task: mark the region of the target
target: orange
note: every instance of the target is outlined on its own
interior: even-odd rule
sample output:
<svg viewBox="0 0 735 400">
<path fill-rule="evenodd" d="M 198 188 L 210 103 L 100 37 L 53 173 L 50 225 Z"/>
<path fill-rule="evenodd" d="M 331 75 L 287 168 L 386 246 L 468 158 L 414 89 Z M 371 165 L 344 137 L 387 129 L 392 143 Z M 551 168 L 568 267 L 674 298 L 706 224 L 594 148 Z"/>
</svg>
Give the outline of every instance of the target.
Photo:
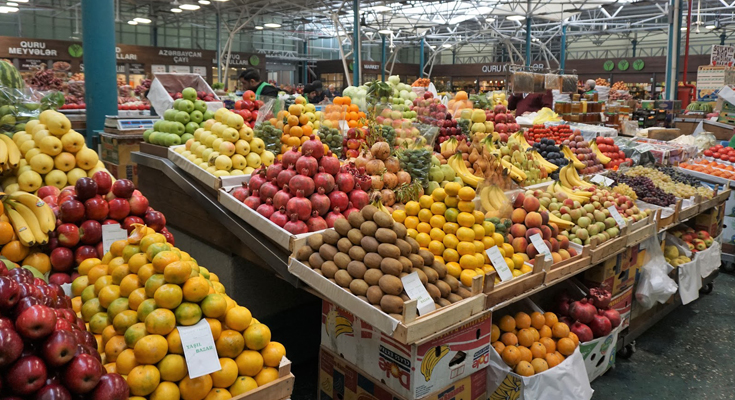
<svg viewBox="0 0 735 400">
<path fill-rule="evenodd" d="M 150 277 L 154 275 L 155 272 L 153 267 L 152 264 L 148 263 L 139 268 L 137 274 L 141 285 L 144 286 Z"/>
<path fill-rule="evenodd" d="M 81 296 L 82 291 L 87 287 L 89 286 L 89 280 L 87 276 L 79 276 L 71 283 L 72 296 Z"/>
<path fill-rule="evenodd" d="M 510 332 L 516 329 L 516 323 L 515 319 L 511 316 L 507 315 L 502 317 L 499 324 L 499 328 L 503 331 L 506 332 Z"/>
<path fill-rule="evenodd" d="M 197 304 L 188 302 L 184 302 L 179 305 L 174 311 L 176 321 L 178 325 L 189 326 L 193 325 L 199 322 L 202 317 L 202 313 L 200 308 Z"/>
<path fill-rule="evenodd" d="M 542 337 L 551 338 L 552 336 L 551 328 L 548 326 L 544 325 L 540 330 L 539 328 L 539 333 L 540 337 Z"/>
<path fill-rule="evenodd" d="M 236 381 L 229 389 L 230 394 L 233 396 L 237 396 L 246 392 L 254 389 L 258 387 L 257 383 L 252 377 L 246 376 L 239 376 Z"/>
<path fill-rule="evenodd" d="M 238 376 L 238 366 L 234 360 L 230 358 L 221 358 L 219 359 L 221 370 L 214 372 L 210 374 L 212 381 L 213 386 L 217 388 L 226 388 L 234 384 Z"/>
<path fill-rule="evenodd" d="M 155 274 L 148 279 L 145 283 L 145 290 L 146 294 L 149 298 L 153 298 L 155 293 L 159 287 L 163 286 L 166 283 L 162 274 Z"/>
<path fill-rule="evenodd" d="M 93 333 L 97 334 L 101 334 L 105 327 L 106 327 L 112 324 L 107 313 L 103 312 L 98 312 L 90 318 L 89 325 L 89 330 Z"/>
<path fill-rule="evenodd" d="M 103 276 L 108 275 L 109 271 L 109 266 L 104 264 L 99 264 L 89 269 L 89 271 L 87 275 L 89 280 L 90 284 L 95 284 L 96 280 Z"/>
<path fill-rule="evenodd" d="M 492 343 L 493 348 L 495 349 L 498 354 L 502 354 L 503 350 L 504 350 L 505 346 L 502 342 L 498 341 Z"/>
<path fill-rule="evenodd" d="M 117 373 L 117 367 L 115 363 L 107 363 L 109 364 L 105 364 L 104 366 L 106 373 Z"/>
<path fill-rule="evenodd" d="M 156 304 L 154 299 L 149 298 L 143 301 L 138 307 L 137 312 L 139 321 L 144 322 L 149 314 L 157 308 Z"/>
<path fill-rule="evenodd" d="M 524 312 L 519 312 L 515 315 L 516 327 L 518 329 L 525 329 L 530 327 L 531 325 L 531 318 L 529 315 Z"/>
<path fill-rule="evenodd" d="M 20 241 L 14 240 L 9 242 L 4 246 L 0 252 L 1 255 L 6 258 L 13 262 L 18 263 L 22 261 L 29 253 L 29 249 L 21 244 Z"/>
<path fill-rule="evenodd" d="M 112 285 L 112 277 L 109 275 L 105 275 L 96 280 L 93 286 L 95 295 L 99 295 L 99 292 L 104 288 L 108 286 Z"/>
<path fill-rule="evenodd" d="M 575 346 L 578 346 L 579 344 L 579 339 L 577 335 L 575 333 L 571 332 L 570 332 L 568 337 L 574 342 Z"/>
<path fill-rule="evenodd" d="M 518 348 L 521 354 L 521 360 L 524 361 L 528 362 L 532 361 L 533 357 L 532 353 L 527 347 L 523 346 L 518 346 Z"/>
<path fill-rule="evenodd" d="M 573 340 L 567 337 L 559 339 L 557 343 L 558 351 L 565 356 L 570 356 L 574 351 L 576 347 Z"/>
<path fill-rule="evenodd" d="M 502 350 L 501 356 L 504 362 L 508 365 L 512 367 L 518 364 L 519 361 L 521 361 L 521 352 L 517 347 L 513 346 L 507 346 Z"/>
<path fill-rule="evenodd" d="M 130 309 L 137 311 L 140 305 L 143 301 L 147 299 L 144 288 L 141 287 L 134 290 L 129 294 L 128 299 L 128 305 Z"/>
<path fill-rule="evenodd" d="M 44 274 L 48 273 L 51 269 L 50 259 L 48 255 L 39 252 L 28 255 L 23 261 L 23 265 L 29 265 L 35 268 L 40 272 Z"/>
<path fill-rule="evenodd" d="M 230 328 L 237 331 L 242 331 L 249 327 L 252 319 L 252 316 L 250 312 L 247 308 L 240 306 L 236 306 L 226 312 L 224 323 Z"/>
<path fill-rule="evenodd" d="M 105 308 L 108 308 L 113 301 L 120 297 L 120 289 L 118 285 L 111 285 L 102 288 L 98 293 L 98 297 L 100 301 L 100 305 Z"/>
<path fill-rule="evenodd" d="M 118 257 L 122 255 L 122 252 L 124 248 L 128 245 L 128 241 L 126 240 L 120 240 L 112 243 L 112 244 L 109 251 L 114 257 Z"/>
<path fill-rule="evenodd" d="M 158 233 L 153 234 L 145 236 L 140 241 L 139 246 L 141 251 L 145 253 L 152 244 L 157 243 L 166 243 L 165 235 Z"/>
<path fill-rule="evenodd" d="M 170 310 L 162 308 L 155 309 L 145 319 L 145 325 L 148 332 L 153 334 L 166 335 L 170 333 L 176 326 L 176 318 L 173 312 Z"/>
<path fill-rule="evenodd" d="M 226 314 L 227 308 L 227 302 L 225 299 L 225 297 L 220 294 L 214 293 L 216 294 L 210 294 L 206 296 L 200 305 L 203 313 L 206 317 L 213 318 L 218 318 Z"/>
<path fill-rule="evenodd" d="M 191 302 L 198 303 L 204 299 L 207 295 L 209 291 L 209 285 L 204 277 L 200 276 L 190 278 L 184 283 L 183 288 L 183 296 L 185 300 Z"/>
<path fill-rule="evenodd" d="M 12 241 L 15 234 L 12 225 L 6 221 L 2 221 L 0 224 L 0 245 L 4 245 Z"/>
<path fill-rule="evenodd" d="M 542 328 L 545 324 L 545 318 L 543 314 L 539 312 L 533 312 L 530 317 L 531 317 L 531 326 L 538 330 L 542 329 Z"/>
<path fill-rule="evenodd" d="M 119 297 L 110 303 L 110 304 L 107 308 L 107 312 L 112 321 L 120 313 L 123 311 L 129 310 L 129 300 L 123 297 Z"/>
<path fill-rule="evenodd" d="M 277 369 L 270 367 L 264 367 L 254 378 L 258 386 L 262 386 L 279 378 Z"/>
<path fill-rule="evenodd" d="M 240 375 L 251 376 L 255 376 L 263 368 L 264 364 L 264 360 L 263 356 L 259 352 L 251 350 L 245 350 L 235 359 L 238 369 Z"/>
<path fill-rule="evenodd" d="M 500 330 L 498 326 L 494 324 L 492 324 L 491 331 L 491 342 L 495 342 L 499 339 L 500 335 Z"/>
<path fill-rule="evenodd" d="M 130 274 L 129 267 L 127 264 L 123 264 L 119 266 L 118 266 L 113 270 L 111 271 L 112 281 L 114 284 L 119 285 L 123 278 L 129 275 Z"/>
<path fill-rule="evenodd" d="M 542 343 L 538 342 L 534 342 L 530 348 L 531 351 L 534 358 L 544 358 L 546 354 L 547 353 L 546 348 Z"/>
<path fill-rule="evenodd" d="M 157 253 L 153 258 L 151 262 L 153 264 L 154 270 L 158 273 L 164 273 L 166 266 L 177 261 L 180 261 L 180 257 L 176 253 L 172 251 L 168 251 L 164 250 Z"/>
<path fill-rule="evenodd" d="M 123 277 L 119 282 L 120 292 L 120 296 L 124 297 L 128 297 L 136 289 L 142 287 L 138 279 L 138 275 L 133 274 Z M 119 271 L 122 268 L 118 268 Z"/>
<path fill-rule="evenodd" d="M 217 352 L 222 357 L 236 358 L 243 350 L 245 346 L 245 341 L 243 337 L 239 332 L 232 330 L 223 330 L 221 333 L 219 338 L 215 341 Z"/>
<path fill-rule="evenodd" d="M 116 366 L 117 372 L 123 375 L 128 375 L 133 368 L 139 365 L 135 358 L 135 355 L 133 349 L 127 348 L 120 353 L 117 357 L 116 362 Z"/>
<path fill-rule="evenodd" d="M 205 398 L 212 388 L 213 385 L 211 375 L 205 375 L 194 379 L 189 378 L 188 376 L 179 382 L 179 387 L 182 400 L 201 400 Z"/>
<path fill-rule="evenodd" d="M 250 325 L 243 334 L 244 340 L 247 347 L 252 350 L 260 350 L 266 347 L 270 341 L 271 337 L 271 333 L 269 328 L 265 325 L 260 323 Z"/>
<path fill-rule="evenodd" d="M 150 400 L 180 400 L 181 397 L 179 388 L 177 384 L 172 382 L 161 382 L 159 385 L 149 397 Z M 131 397 L 127 400 L 132 400 L 133 398 Z"/>
<path fill-rule="evenodd" d="M 149 365 L 139 365 L 131 370 L 127 377 L 127 382 L 130 389 L 130 394 L 138 396 L 146 396 L 152 393 L 156 389 L 160 382 L 160 375 L 159 371 L 155 366 Z"/>
<path fill-rule="evenodd" d="M 518 339 L 517 337 L 514 333 L 508 332 L 502 334 L 500 340 L 507 346 L 514 346 L 518 344 Z"/>
<path fill-rule="evenodd" d="M 561 364 L 561 360 L 556 354 L 552 353 L 548 353 L 545 358 L 545 362 L 546 361 L 549 368 L 550 368 L 557 366 L 560 362 Z"/>
<path fill-rule="evenodd" d="M 158 307 L 170 309 L 174 309 L 180 305 L 182 301 L 183 297 L 183 293 L 181 287 L 175 284 L 164 284 L 157 289 L 154 294 L 154 298 Z"/>
<path fill-rule="evenodd" d="M 554 313 L 550 312 L 546 312 L 545 314 L 544 312 L 545 324 L 549 327 L 551 327 L 558 322 L 558 318 L 557 317 Z"/>
<path fill-rule="evenodd" d="M 224 388 L 218 388 L 214 387 L 208 394 L 205 398 L 205 400 L 226 400 L 232 398 L 232 396 L 228 390 Z"/>
<path fill-rule="evenodd" d="M 139 340 L 147 335 L 147 332 L 144 323 L 137 323 L 132 326 L 128 328 L 124 334 L 125 339 L 127 347 L 132 349 Z"/>
<path fill-rule="evenodd" d="M 180 337 L 178 329 L 174 329 L 171 333 L 168 334 L 166 338 L 168 345 L 168 352 L 176 354 L 184 354 L 183 348 Z"/>
<path fill-rule="evenodd" d="M 145 252 L 148 260 L 152 262 L 152 261 L 159 252 L 168 251 L 171 249 L 171 246 L 166 243 L 152 243 Z M 162 263 L 164 261 L 161 259 L 159 259 L 159 263 Z M 162 272 L 165 265 L 163 265 L 160 271 Z"/>
<path fill-rule="evenodd" d="M 543 345 L 547 353 L 554 353 L 556 350 L 556 344 L 552 338 L 546 337 L 542 337 L 539 341 L 540 344 Z"/>
<path fill-rule="evenodd" d="M 101 334 L 102 338 L 102 347 L 104 347 L 109 340 L 117 334 L 115 331 L 114 326 L 110 325 L 106 327 L 105 328 Z"/>
<path fill-rule="evenodd" d="M 124 247 L 121 256 L 124 262 L 127 263 L 130 258 L 134 255 L 140 253 L 140 247 L 137 245 L 128 244 L 128 245 Z"/>
<path fill-rule="evenodd" d="M 130 310 L 126 310 L 117 314 L 114 318 L 112 323 L 115 331 L 118 335 L 123 335 L 127 330 L 129 328 L 138 322 L 137 315 L 136 311 Z"/>
<path fill-rule="evenodd" d="M 164 278 L 166 282 L 176 284 L 182 284 L 186 282 L 189 278 L 191 274 L 192 270 L 191 266 L 189 262 L 181 261 L 175 261 L 165 266 L 164 271 Z M 156 257 L 160 257 L 164 252 L 158 254 Z"/>
<path fill-rule="evenodd" d="M 208 323 L 214 340 L 216 341 L 219 337 L 222 331 L 222 325 L 220 321 L 216 319 L 210 318 L 205 318 Z"/>
<path fill-rule="evenodd" d="M 125 341 L 123 336 L 118 335 L 111 337 L 104 347 L 106 358 L 108 362 L 115 362 L 119 354 L 127 348 Z"/>
<path fill-rule="evenodd" d="M 137 253 L 130 257 L 128 264 L 130 272 L 137 274 L 140 268 L 148 262 L 145 253 Z"/>
<path fill-rule="evenodd" d="M 134 351 L 137 361 L 142 364 L 156 364 L 164 358 L 168 349 L 168 344 L 166 340 L 162 335 L 153 334 L 144 337 L 137 341 L 134 347 Z"/>
<path fill-rule="evenodd" d="M 544 358 L 545 358 L 545 354 L 544 357 L 536 358 L 532 360 L 531 364 L 535 373 L 539 373 L 548 370 L 549 366 L 547 362 Z"/>
<path fill-rule="evenodd" d="M 534 336 L 530 330 L 526 328 L 527 329 L 522 329 L 519 331 L 517 336 L 519 344 L 522 346 L 529 347 L 534 343 Z"/>
<path fill-rule="evenodd" d="M 123 257 L 115 257 L 107 263 L 108 265 L 108 269 L 109 273 L 119 266 L 126 263 Z"/>
<path fill-rule="evenodd" d="M 562 322 L 558 322 L 552 326 L 552 332 L 554 337 L 559 338 L 566 338 L 568 337 L 570 332 L 569 328 L 566 324 Z"/>
<path fill-rule="evenodd" d="M 520 362 L 519 362 L 514 371 L 519 375 L 526 377 L 528 377 L 534 375 L 534 369 L 531 363 L 525 360 Z"/>
<path fill-rule="evenodd" d="M 161 374 L 161 379 L 165 381 L 177 382 L 183 379 L 188 373 L 187 365 L 183 356 L 176 354 L 168 354 L 156 365 Z"/>
</svg>

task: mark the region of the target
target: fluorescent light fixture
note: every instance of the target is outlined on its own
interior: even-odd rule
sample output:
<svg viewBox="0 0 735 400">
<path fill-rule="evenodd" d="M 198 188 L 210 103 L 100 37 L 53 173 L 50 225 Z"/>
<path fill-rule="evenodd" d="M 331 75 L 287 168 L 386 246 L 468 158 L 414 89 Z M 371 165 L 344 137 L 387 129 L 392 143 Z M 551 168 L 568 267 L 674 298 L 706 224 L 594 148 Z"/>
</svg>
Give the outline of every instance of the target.
<svg viewBox="0 0 735 400">
<path fill-rule="evenodd" d="M 429 45 L 430 49 L 434 49 L 437 47 L 433 45 Z"/>
<path fill-rule="evenodd" d="M 494 22 L 495 20 L 495 18 L 489 17 L 487 18 L 485 18 L 485 22 L 490 23 Z"/>
<path fill-rule="evenodd" d="M 714 25 L 706 25 L 705 28 L 711 30 L 716 29 L 716 26 Z"/>
<path fill-rule="evenodd" d="M 134 21 L 139 22 L 137 23 L 147 24 L 151 23 L 151 20 L 147 18 L 146 18 L 136 17 L 138 18 L 134 18 Z"/>
<path fill-rule="evenodd" d="M 213 0 L 215 1 L 222 2 L 226 2 L 230 0 Z"/>
<path fill-rule="evenodd" d="M 262 30 L 264 29 L 263 26 L 255 26 L 255 29 L 258 30 Z"/>
<path fill-rule="evenodd" d="M 2 6 L 0 6 L 0 13 L 14 13 L 18 11 L 19 10 L 18 7 Z"/>
<path fill-rule="evenodd" d="M 179 8 L 174 8 L 170 10 L 171 12 L 176 13 L 180 13 L 184 11 Z"/>
<path fill-rule="evenodd" d="M 7 6 L 16 7 L 18 6 L 18 3 L 14 2 L 7 2 L 6 6 L 7 4 Z"/>
<path fill-rule="evenodd" d="M 489 7 L 478 7 L 476 10 L 477 13 L 482 14 L 488 14 L 492 12 L 493 10 L 493 8 Z"/>
<path fill-rule="evenodd" d="M 198 3 L 204 5 L 208 5 L 212 3 L 208 0 L 198 0 Z"/>
<path fill-rule="evenodd" d="M 15 3 L 27 3 L 30 1 L 28 0 L 14 0 Z"/>
<path fill-rule="evenodd" d="M 269 28 L 280 28 L 281 26 L 280 24 L 276 23 L 266 23 L 265 22 L 264 27 Z"/>
<path fill-rule="evenodd" d="M 392 30 L 388 29 L 382 29 L 378 31 L 378 33 L 386 35 L 388 35 L 392 34 Z"/>
<path fill-rule="evenodd" d="M 505 19 L 512 21 L 522 21 L 526 19 L 526 17 L 521 15 L 513 15 L 509 16 Z"/>
<path fill-rule="evenodd" d="M 376 6 L 371 8 L 372 11 L 377 12 L 385 12 L 392 11 L 392 8 L 388 6 L 382 5 L 380 6 Z"/>
<path fill-rule="evenodd" d="M 450 48 L 454 45 L 447 43 L 443 44 L 442 43 L 442 47 L 446 48 Z"/>
<path fill-rule="evenodd" d="M 138 25 L 138 22 L 134 20 L 131 20 L 127 22 L 129 23 L 127 24 L 132 25 Z"/>
<path fill-rule="evenodd" d="M 681 27 L 681 29 L 679 30 L 683 31 L 687 31 L 687 27 Z"/>
<path fill-rule="evenodd" d="M 200 9 L 200 6 L 195 4 L 183 4 L 178 7 L 183 10 L 188 10 L 192 11 Z"/>
</svg>

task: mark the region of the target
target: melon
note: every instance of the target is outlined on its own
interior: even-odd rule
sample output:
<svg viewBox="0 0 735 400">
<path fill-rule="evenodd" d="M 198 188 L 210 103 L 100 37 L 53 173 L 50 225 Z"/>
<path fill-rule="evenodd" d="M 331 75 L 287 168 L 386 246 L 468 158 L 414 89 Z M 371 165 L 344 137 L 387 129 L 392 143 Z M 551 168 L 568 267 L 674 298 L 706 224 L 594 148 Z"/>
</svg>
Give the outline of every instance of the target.
<svg viewBox="0 0 735 400">
<path fill-rule="evenodd" d="M 16 68 L 12 64 L 5 60 L 0 60 L 0 86 L 6 87 L 14 89 L 22 89 L 24 86 L 24 82 L 20 74 Z"/>
</svg>

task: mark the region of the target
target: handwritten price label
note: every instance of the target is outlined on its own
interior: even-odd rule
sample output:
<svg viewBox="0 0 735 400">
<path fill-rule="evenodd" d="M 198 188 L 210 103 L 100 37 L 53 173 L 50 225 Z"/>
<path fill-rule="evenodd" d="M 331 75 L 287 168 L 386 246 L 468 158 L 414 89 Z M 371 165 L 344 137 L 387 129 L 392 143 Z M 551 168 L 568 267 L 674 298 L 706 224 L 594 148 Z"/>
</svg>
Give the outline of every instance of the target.
<svg viewBox="0 0 735 400">
<path fill-rule="evenodd" d="M 627 225 L 626 221 L 618 211 L 615 206 L 609 206 L 608 209 L 611 215 L 616 222 L 619 227 L 621 229 Z"/>
<path fill-rule="evenodd" d="M 501 281 L 509 280 L 513 278 L 512 272 L 508 266 L 503 256 L 500 252 L 497 246 L 494 246 L 486 250 L 486 254 L 487 254 L 490 261 L 497 273 Z"/>
</svg>

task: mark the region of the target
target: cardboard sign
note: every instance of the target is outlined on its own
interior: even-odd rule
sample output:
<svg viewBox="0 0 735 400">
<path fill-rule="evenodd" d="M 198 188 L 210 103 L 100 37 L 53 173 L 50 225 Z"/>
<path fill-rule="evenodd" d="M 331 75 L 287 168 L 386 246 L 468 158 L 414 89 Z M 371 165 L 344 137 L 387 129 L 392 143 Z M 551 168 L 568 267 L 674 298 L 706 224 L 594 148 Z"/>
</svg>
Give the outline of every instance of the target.
<svg viewBox="0 0 735 400">
<path fill-rule="evenodd" d="M 547 245 L 543 240 L 540 234 L 535 234 L 530 237 L 530 239 L 535 248 L 539 253 L 544 255 L 545 260 L 549 260 L 552 259 L 551 252 Z"/>
<path fill-rule="evenodd" d="M 593 176 L 590 180 L 593 183 L 599 184 L 603 184 L 605 186 L 611 186 L 615 181 L 602 175 L 598 174 Z"/>
<path fill-rule="evenodd" d="M 486 254 L 487 254 L 490 261 L 497 273 L 501 281 L 509 280 L 513 278 L 512 272 L 508 266 L 503 256 L 500 252 L 497 246 L 494 246 L 486 250 Z"/>
<path fill-rule="evenodd" d="M 733 66 L 735 61 L 735 47 L 731 46 L 721 45 L 713 45 L 711 50 L 710 65 L 715 66 Z"/>
<path fill-rule="evenodd" d="M 221 368 L 210 326 L 206 319 L 202 318 L 198 323 L 192 326 L 177 326 L 182 344 L 190 378 L 192 379 L 221 370 Z"/>
<path fill-rule="evenodd" d="M 433 300 L 426 289 L 423 285 L 417 273 L 414 272 L 401 278 L 404 289 L 410 299 L 417 299 L 417 310 L 420 316 L 435 310 L 435 305 Z"/>
<path fill-rule="evenodd" d="M 112 244 L 113 243 L 120 240 L 128 240 L 128 235 L 127 230 L 123 229 L 119 224 L 110 224 L 108 225 L 102 225 L 103 252 L 106 254 L 109 250 Z"/>
<path fill-rule="evenodd" d="M 627 225 L 626 221 L 618 211 L 615 206 L 609 206 L 608 209 L 611 215 L 615 220 L 617 224 L 621 229 Z"/>
</svg>

